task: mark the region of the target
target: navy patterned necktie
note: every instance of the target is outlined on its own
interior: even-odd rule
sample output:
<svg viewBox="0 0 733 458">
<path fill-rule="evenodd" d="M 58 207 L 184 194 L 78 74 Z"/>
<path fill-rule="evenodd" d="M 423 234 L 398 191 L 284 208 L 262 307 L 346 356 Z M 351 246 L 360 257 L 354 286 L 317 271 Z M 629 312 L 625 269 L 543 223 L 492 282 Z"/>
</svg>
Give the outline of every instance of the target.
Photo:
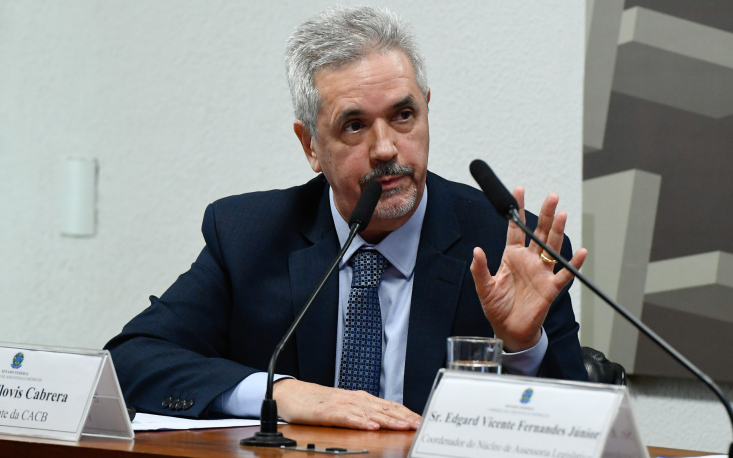
<svg viewBox="0 0 733 458">
<path fill-rule="evenodd" d="M 382 325 L 378 291 L 378 287 L 383 273 L 390 263 L 377 251 L 371 250 L 360 250 L 352 257 L 353 269 L 352 283 L 348 301 L 341 359 L 338 387 L 349 390 L 364 390 L 375 396 L 379 396 L 382 349 Z"/>
</svg>

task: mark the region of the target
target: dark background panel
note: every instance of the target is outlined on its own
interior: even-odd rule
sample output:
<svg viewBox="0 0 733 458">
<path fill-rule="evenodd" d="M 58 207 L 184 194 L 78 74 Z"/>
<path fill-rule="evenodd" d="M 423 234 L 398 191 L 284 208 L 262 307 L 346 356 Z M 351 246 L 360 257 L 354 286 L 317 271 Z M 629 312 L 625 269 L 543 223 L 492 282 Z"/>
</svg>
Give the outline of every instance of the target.
<svg viewBox="0 0 733 458">
<path fill-rule="evenodd" d="M 624 8 L 627 9 L 638 6 L 695 22 L 712 27 L 731 32 L 733 32 L 733 14 L 731 14 L 731 0 L 626 0 Z"/>
<path fill-rule="evenodd" d="M 584 179 L 590 179 L 630 169 L 639 169 L 661 175 L 662 179 L 650 260 L 654 261 L 713 251 L 733 252 L 733 173 L 733 116 L 716 119 L 613 92 L 611 96 L 603 151 L 584 154 Z M 733 1 L 730 12 L 733 16 Z"/>
<path fill-rule="evenodd" d="M 715 380 L 733 381 L 733 367 L 731 353 L 733 349 L 733 323 L 711 319 L 646 303 L 643 309 L 642 320 L 695 364 Z M 691 374 L 649 340 L 646 336 L 640 335 L 635 364 L 633 372 L 638 375 L 649 375 L 691 378 Z"/>
</svg>

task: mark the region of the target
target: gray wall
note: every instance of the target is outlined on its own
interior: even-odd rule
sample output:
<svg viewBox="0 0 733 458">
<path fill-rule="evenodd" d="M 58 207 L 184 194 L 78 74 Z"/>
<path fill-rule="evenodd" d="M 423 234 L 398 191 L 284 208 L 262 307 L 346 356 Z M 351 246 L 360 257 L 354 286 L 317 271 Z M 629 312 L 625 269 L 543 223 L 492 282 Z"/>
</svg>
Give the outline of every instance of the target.
<svg viewBox="0 0 733 458">
<path fill-rule="evenodd" d="M 293 118 L 283 70 L 283 46 L 294 26 L 331 2 L 128 1 L 24 2 L 0 1 L 0 314 L 1 340 L 100 348 L 124 323 L 148 305 L 147 295 L 159 295 L 191 264 L 203 244 L 198 230 L 205 206 L 217 198 L 236 193 L 297 185 L 313 176 L 291 127 Z M 462 3 L 411 1 L 392 5 L 413 23 L 426 56 L 431 88 L 431 169 L 451 179 L 469 182 L 468 162 L 478 156 L 492 163 L 508 186 L 525 185 L 529 196 L 528 208 L 537 209 L 547 192 L 559 192 L 571 217 L 568 233 L 580 244 L 581 115 L 583 6 L 554 2 L 512 4 L 501 2 Z M 58 168 L 66 156 L 95 157 L 99 162 L 97 235 L 90 238 L 68 238 L 59 235 Z"/>
</svg>

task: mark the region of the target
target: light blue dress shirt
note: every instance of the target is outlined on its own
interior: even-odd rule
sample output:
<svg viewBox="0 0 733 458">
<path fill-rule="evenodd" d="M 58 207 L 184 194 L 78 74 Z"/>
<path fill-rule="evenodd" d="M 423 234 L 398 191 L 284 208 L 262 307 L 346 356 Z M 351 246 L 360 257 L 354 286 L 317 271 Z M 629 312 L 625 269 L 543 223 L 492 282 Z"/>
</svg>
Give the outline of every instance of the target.
<svg viewBox="0 0 733 458">
<path fill-rule="evenodd" d="M 339 265 L 339 312 L 334 386 L 338 385 L 340 361 L 343 342 L 343 331 L 346 317 L 352 274 L 348 261 L 359 248 L 378 250 L 391 264 L 383 274 L 379 289 L 379 294 L 383 325 L 382 364 L 380 379 L 380 397 L 402 403 L 403 399 L 403 388 L 408 329 L 415 265 L 422 226 L 427 205 L 428 193 L 426 186 L 421 202 L 412 217 L 402 226 L 391 233 L 376 245 L 371 245 L 357 235 Z M 261 404 L 265 394 L 267 373 L 261 372 L 251 375 L 216 399 L 211 407 L 217 412 L 240 417 L 259 417 Z M 548 341 L 543 329 L 541 339 L 534 347 L 518 353 L 504 353 L 502 367 L 505 373 L 535 376 L 547 349 Z M 332 189 L 329 193 L 332 216 L 341 246 L 346 241 L 349 231 L 348 223 L 341 216 L 335 206 Z M 276 380 L 287 377 L 283 375 L 275 375 Z"/>
</svg>

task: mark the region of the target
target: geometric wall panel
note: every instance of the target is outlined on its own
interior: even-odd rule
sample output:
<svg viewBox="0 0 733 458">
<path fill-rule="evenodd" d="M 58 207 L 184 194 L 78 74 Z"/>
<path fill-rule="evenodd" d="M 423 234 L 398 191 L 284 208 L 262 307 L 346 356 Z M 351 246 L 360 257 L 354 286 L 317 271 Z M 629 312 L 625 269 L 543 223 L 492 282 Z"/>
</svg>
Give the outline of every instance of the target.
<svg viewBox="0 0 733 458">
<path fill-rule="evenodd" d="M 733 214 L 728 208 L 733 196 L 733 1 L 705 0 L 626 0 L 621 16 L 606 123 L 601 149 L 588 151 L 584 138 L 584 179 L 592 193 L 584 195 L 583 243 L 592 250 L 583 268 L 605 290 L 671 344 L 676 344 L 693 363 L 720 381 L 733 381 L 733 365 L 729 364 L 733 338 L 733 224 Z M 623 330 L 625 325 L 586 291 L 582 289 L 581 342 L 606 350 L 633 374 L 676 377 L 685 373 L 646 338 Z M 651 225 L 645 223 L 632 230 L 634 222 L 619 210 L 629 204 L 629 193 L 619 181 L 617 186 L 600 186 L 602 180 L 630 171 L 652 173 L 661 179 Z M 637 251 L 628 247 L 649 241 L 646 231 L 653 226 L 650 252 L 643 246 Z M 588 10 L 588 19 L 593 28 L 598 1 Z M 630 353 L 618 353 L 617 346 L 628 349 Z M 590 43 L 595 32 L 589 31 L 586 39 Z"/>
<path fill-rule="evenodd" d="M 661 180 L 658 175 L 639 170 L 631 170 L 583 181 L 583 243 L 589 253 L 582 270 L 599 287 L 636 317 L 641 318 L 643 309 L 647 273 Z M 616 361 L 628 368 L 634 368 L 638 333 L 627 321 L 584 286 L 582 290 L 581 340 L 584 345 L 593 347 L 605 353 L 609 359 Z"/>
<path fill-rule="evenodd" d="M 618 47 L 618 40 L 624 1 L 620 0 L 586 0 L 586 49 L 585 68 L 583 138 L 584 152 L 602 150 L 615 64 Z"/>
<path fill-rule="evenodd" d="M 705 317 L 698 314 L 692 314 L 669 308 L 646 303 L 644 307 L 643 320 L 658 334 L 677 349 L 697 366 L 715 380 L 724 381 L 733 381 L 733 367 L 730 363 L 730 350 L 733 346 L 733 335 L 730 322 Z M 626 367 L 627 371 L 631 371 L 635 374 L 668 377 L 693 378 L 692 374 L 654 344 L 642 334 L 639 339 L 636 360 L 636 365 L 632 368 Z M 720 421 L 723 421 L 723 409 L 720 409 Z M 728 392 L 728 399 L 732 398 L 733 392 Z M 713 403 L 713 399 L 710 395 L 710 402 Z M 719 409 L 716 402 L 715 409 Z"/>
<path fill-rule="evenodd" d="M 613 90 L 631 96 L 715 118 L 721 118 L 733 114 L 733 33 L 689 21 L 640 7 L 634 7 L 623 12 L 621 23 L 613 84 Z"/>
<path fill-rule="evenodd" d="M 666 308 L 700 316 L 733 323 L 733 254 L 719 251 L 659 261 L 651 263 L 647 274 L 645 302 Z"/>
<path fill-rule="evenodd" d="M 596 94 L 597 99 L 585 98 L 585 126 L 594 127 L 584 131 L 583 179 L 585 184 L 634 170 L 654 174 L 660 178 L 650 249 L 634 253 L 626 244 L 639 242 L 628 235 L 636 232 L 618 209 L 629 202 L 625 185 L 599 187 L 591 197 L 584 186 L 583 245 L 590 249 L 583 269 L 601 287 L 714 380 L 733 383 L 733 236 L 733 213 L 729 209 L 733 195 L 733 0 L 625 0 L 620 22 L 609 102 L 597 97 L 597 75 L 590 79 L 586 63 L 586 93 Z M 730 443 L 730 428 L 715 429 L 725 413 L 716 404 L 689 399 L 708 399 L 708 392 L 698 392 L 697 384 L 658 378 L 692 376 L 646 336 L 623 332 L 625 324 L 587 290 L 582 287 L 581 343 L 604 350 L 623 365 L 634 381 L 644 381 L 655 388 L 640 398 L 663 397 L 656 412 L 644 412 L 643 428 L 660 443 L 667 442 L 668 430 L 686 431 L 691 417 L 700 429 L 691 434 L 677 434 L 680 448 L 726 451 Z M 608 108 L 600 149 L 592 150 L 587 132 L 599 132 L 597 108 Z M 595 34 L 595 9 L 602 0 L 587 9 L 587 60 L 595 57 L 589 45 Z M 624 265 L 644 279 L 641 291 L 639 278 L 623 277 Z M 629 346 L 637 345 L 627 353 L 616 353 L 619 345 Z M 609 212 L 621 219 L 604 217 L 604 212 Z M 646 231 L 641 231 L 641 241 L 648 241 Z M 670 406 L 684 406 L 678 414 Z M 639 272 L 640 265 L 646 265 L 646 273 Z"/>
</svg>

